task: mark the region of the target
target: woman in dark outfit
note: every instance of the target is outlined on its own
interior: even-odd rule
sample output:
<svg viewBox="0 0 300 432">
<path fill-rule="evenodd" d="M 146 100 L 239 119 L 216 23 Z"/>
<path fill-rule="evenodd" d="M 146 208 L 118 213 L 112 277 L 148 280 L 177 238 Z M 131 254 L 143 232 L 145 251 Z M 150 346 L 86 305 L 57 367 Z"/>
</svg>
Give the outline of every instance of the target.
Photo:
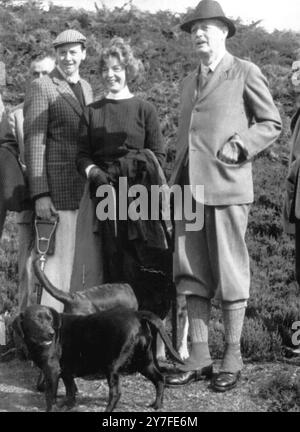
<svg viewBox="0 0 300 432">
<path fill-rule="evenodd" d="M 118 194 L 119 177 L 125 177 L 129 187 L 136 184 L 143 184 L 149 191 L 152 184 L 162 185 L 165 181 L 161 168 L 165 155 L 164 144 L 156 111 L 152 104 L 132 94 L 128 87 L 128 83 L 136 78 L 142 72 L 141 62 L 134 57 L 131 47 L 120 38 L 114 38 L 108 47 L 102 51 L 100 59 L 100 70 L 102 78 L 108 92 L 106 97 L 93 103 L 87 107 L 81 120 L 79 135 L 79 150 L 76 161 L 79 172 L 89 180 L 91 196 L 95 203 L 99 202 L 95 197 L 96 188 L 105 184 L 112 184 Z M 166 250 L 168 246 L 165 233 L 161 221 L 127 221 L 117 221 L 117 235 L 112 221 L 101 222 L 105 255 L 105 280 L 111 282 L 121 280 L 126 280 L 130 282 L 130 277 L 125 273 L 129 271 L 128 257 L 143 267 L 150 267 L 153 263 L 153 251 Z"/>
</svg>

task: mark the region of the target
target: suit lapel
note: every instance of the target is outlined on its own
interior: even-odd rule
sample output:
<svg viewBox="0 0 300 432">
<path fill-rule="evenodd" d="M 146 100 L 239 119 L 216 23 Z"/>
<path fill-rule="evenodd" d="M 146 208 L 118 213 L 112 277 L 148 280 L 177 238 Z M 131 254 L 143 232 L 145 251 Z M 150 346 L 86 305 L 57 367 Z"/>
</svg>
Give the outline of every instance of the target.
<svg viewBox="0 0 300 432">
<path fill-rule="evenodd" d="M 233 58 L 229 53 L 225 53 L 225 55 L 217 66 L 210 79 L 207 84 L 199 94 L 198 97 L 197 102 L 201 101 L 203 99 L 217 87 L 224 81 L 228 78 L 228 71 L 231 67 L 232 66 Z"/>
<path fill-rule="evenodd" d="M 61 75 L 56 69 L 52 79 L 56 86 L 58 91 L 61 95 L 72 107 L 76 113 L 77 113 L 80 117 L 83 111 L 79 101 L 78 100 L 75 95 L 71 88 L 67 82 Z"/>
<path fill-rule="evenodd" d="M 191 110 L 198 97 L 199 76 L 199 67 L 195 70 L 194 70 L 190 78 L 190 82 L 188 86 L 187 93 L 187 100 L 191 102 L 192 105 Z"/>
<path fill-rule="evenodd" d="M 185 115 L 190 118 L 193 109 L 198 99 L 199 73 L 199 67 L 196 68 L 189 77 L 189 81 L 186 86 L 186 89 L 184 95 L 184 99 L 185 103 L 184 107 Z M 169 181 L 170 185 L 178 183 L 181 173 L 183 168 L 186 163 L 188 155 L 188 139 L 177 149 L 175 163 L 171 177 Z"/>
<path fill-rule="evenodd" d="M 187 92 L 187 96 L 188 100 L 192 101 L 192 105 L 191 109 L 192 111 L 194 105 L 202 100 L 217 87 L 228 78 L 228 71 L 232 66 L 233 60 L 233 56 L 226 52 L 223 58 L 216 68 L 210 79 L 207 84 L 198 95 L 199 81 L 199 68 L 196 69 L 191 77 L 191 80 Z M 173 169 L 173 174 L 171 175 L 170 184 L 178 183 L 177 182 L 181 174 L 182 169 L 185 164 L 187 160 L 188 154 L 188 145 L 186 142 L 180 149 L 176 157 L 175 165 Z"/>
</svg>

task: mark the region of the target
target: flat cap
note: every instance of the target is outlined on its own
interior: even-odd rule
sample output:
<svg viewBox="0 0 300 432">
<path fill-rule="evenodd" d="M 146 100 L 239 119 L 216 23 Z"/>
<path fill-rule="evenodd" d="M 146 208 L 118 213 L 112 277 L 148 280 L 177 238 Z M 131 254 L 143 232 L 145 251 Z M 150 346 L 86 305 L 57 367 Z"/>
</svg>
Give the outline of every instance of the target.
<svg viewBox="0 0 300 432">
<path fill-rule="evenodd" d="M 70 29 L 69 29 L 60 33 L 56 38 L 53 43 L 54 48 L 58 48 L 57 47 L 65 44 L 74 43 L 80 43 L 84 45 L 82 46 L 85 46 L 86 38 L 83 34 L 76 30 Z"/>
</svg>

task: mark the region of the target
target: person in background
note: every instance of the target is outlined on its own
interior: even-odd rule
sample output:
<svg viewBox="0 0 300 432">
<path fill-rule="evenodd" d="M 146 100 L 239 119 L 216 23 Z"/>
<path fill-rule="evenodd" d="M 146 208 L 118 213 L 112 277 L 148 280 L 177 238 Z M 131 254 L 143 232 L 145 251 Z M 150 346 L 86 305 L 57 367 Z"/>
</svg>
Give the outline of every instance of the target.
<svg viewBox="0 0 300 432">
<path fill-rule="evenodd" d="M 32 210 L 25 210 L 17 214 L 16 219 L 18 225 L 19 237 L 18 260 L 18 306 L 20 311 L 23 311 L 26 307 L 35 302 L 34 291 L 35 285 L 35 281 L 32 270 L 31 255 L 30 250 L 32 243 L 33 236 L 32 225 Z M 19 166 L 22 170 L 26 178 L 26 169 L 24 157 L 24 147 L 23 124 L 24 121 L 23 110 L 24 103 L 21 103 L 8 112 L 3 122 L 3 127 L 0 132 L 0 146 L 12 152 L 18 160 Z M 55 60 L 51 55 L 43 54 L 36 57 L 30 64 L 28 80 L 28 84 L 34 80 L 50 73 L 55 68 Z"/>
<path fill-rule="evenodd" d="M 42 220 L 50 220 L 58 216 L 59 220 L 56 232 L 54 254 L 47 257 L 44 271 L 51 283 L 64 291 L 69 291 L 74 253 L 76 222 L 79 204 L 85 183 L 76 170 L 75 162 L 78 146 L 77 142 L 79 121 L 85 106 L 93 101 L 92 87 L 80 77 L 79 71 L 81 63 L 86 57 L 86 37 L 76 30 L 68 29 L 59 34 L 53 43 L 55 49 L 56 67 L 49 75 L 33 81 L 26 94 L 24 108 L 24 133 L 25 161 L 27 168 L 30 194 L 34 203 L 35 215 Z M 63 305 L 43 290 L 41 304 L 54 307 L 58 312 L 62 311 Z"/>
<path fill-rule="evenodd" d="M 291 128 L 292 136 L 290 142 L 290 148 L 289 167 L 286 182 L 286 187 L 284 199 L 283 218 L 283 224 L 285 232 L 294 236 L 295 240 L 295 269 L 296 281 L 300 287 L 300 195 L 299 180 L 300 158 L 300 53 L 297 51 L 297 60 L 293 61 L 291 80 L 295 95 L 295 113 L 292 118 L 291 123 Z"/>
<path fill-rule="evenodd" d="M 2 123 L 5 117 L 5 108 L 3 103 L 1 93 L 0 95 L 0 132 L 3 128 Z"/>
<path fill-rule="evenodd" d="M 184 19 L 181 29 L 190 35 L 194 50 L 199 60 L 199 65 L 183 82 L 176 160 L 169 184 L 189 185 L 195 200 L 202 204 L 204 227 L 197 231 L 188 231 L 186 219 L 175 221 L 174 276 L 178 294 L 186 295 L 191 342 L 190 354 L 184 365 L 166 377 L 166 385 L 178 386 L 212 376 L 212 389 L 222 392 L 235 387 L 240 377 L 243 365 L 240 347 L 240 342 L 250 285 L 249 257 L 245 239 L 249 211 L 253 198 L 252 169 L 251 162 L 256 155 L 274 142 L 281 132 L 281 120 L 272 98 L 265 78 L 258 67 L 252 63 L 233 56 L 226 51 L 226 39 L 234 36 L 236 30 L 233 22 L 227 18 L 218 2 L 210 0 L 202 0 L 191 14 Z M 208 328 L 210 317 L 211 299 L 215 297 L 221 301 L 226 345 L 219 372 L 213 375 L 212 361 L 208 343 Z M 197 198 L 195 192 L 197 185 L 204 186 L 204 198 Z"/>
</svg>

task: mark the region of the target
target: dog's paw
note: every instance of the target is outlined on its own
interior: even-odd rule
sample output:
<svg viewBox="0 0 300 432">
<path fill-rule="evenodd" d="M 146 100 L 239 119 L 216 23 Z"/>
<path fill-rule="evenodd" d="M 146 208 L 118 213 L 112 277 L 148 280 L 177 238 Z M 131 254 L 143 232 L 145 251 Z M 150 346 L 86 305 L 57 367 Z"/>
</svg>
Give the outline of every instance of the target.
<svg viewBox="0 0 300 432">
<path fill-rule="evenodd" d="M 149 405 L 149 408 L 151 408 L 155 410 L 161 409 L 162 407 L 162 402 L 158 401 L 155 401 Z"/>
<path fill-rule="evenodd" d="M 42 393 L 45 392 L 46 388 L 46 383 L 45 378 L 43 372 L 40 372 L 38 377 L 36 385 L 36 389 L 37 391 Z"/>
<path fill-rule="evenodd" d="M 62 412 L 63 411 L 67 411 L 71 409 L 75 406 L 75 399 L 68 398 L 64 398 L 61 402 L 58 403 L 58 405 Z"/>
<path fill-rule="evenodd" d="M 73 406 L 65 405 L 60 408 L 60 412 L 67 412 L 71 410 L 73 407 L 74 409 L 74 404 Z"/>
<path fill-rule="evenodd" d="M 61 410 L 58 404 L 54 404 L 52 407 L 51 412 L 60 412 Z"/>
</svg>

